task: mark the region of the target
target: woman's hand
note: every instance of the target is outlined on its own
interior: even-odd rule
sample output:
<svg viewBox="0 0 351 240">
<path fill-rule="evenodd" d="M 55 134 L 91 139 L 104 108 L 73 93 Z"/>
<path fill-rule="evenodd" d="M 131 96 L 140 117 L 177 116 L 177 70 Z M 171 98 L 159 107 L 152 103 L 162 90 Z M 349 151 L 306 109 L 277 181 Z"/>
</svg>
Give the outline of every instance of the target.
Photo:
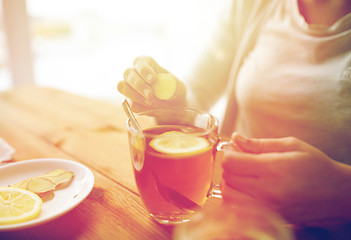
<svg viewBox="0 0 351 240">
<path fill-rule="evenodd" d="M 258 203 L 263 204 L 281 213 L 288 221 L 301 223 L 313 221 L 337 219 L 351 219 L 351 167 L 334 161 L 314 147 L 293 137 L 274 139 L 259 139 L 247 138 L 234 133 L 231 140 L 243 151 L 225 151 L 223 161 L 223 178 L 225 182 L 223 189 L 223 200 L 238 204 L 247 204 Z"/>
<path fill-rule="evenodd" d="M 118 91 L 130 99 L 133 111 L 138 112 L 152 108 L 186 106 L 186 86 L 173 75 L 171 75 L 175 83 L 175 91 L 171 98 L 167 99 L 162 99 L 158 98 L 154 91 L 156 82 L 157 82 L 159 74 L 170 74 L 169 72 L 157 64 L 155 60 L 147 56 L 141 56 L 136 58 L 133 64 L 133 68 L 129 68 L 123 73 L 124 80 L 119 82 L 117 87 Z"/>
</svg>

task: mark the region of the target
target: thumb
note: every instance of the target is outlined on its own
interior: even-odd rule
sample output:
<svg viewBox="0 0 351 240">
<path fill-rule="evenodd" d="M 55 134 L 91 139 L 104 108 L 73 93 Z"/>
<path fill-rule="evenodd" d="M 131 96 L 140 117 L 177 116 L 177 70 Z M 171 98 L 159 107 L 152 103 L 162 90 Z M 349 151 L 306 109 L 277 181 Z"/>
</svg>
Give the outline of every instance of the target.
<svg viewBox="0 0 351 240">
<path fill-rule="evenodd" d="M 297 150 L 301 148 L 301 144 L 300 143 L 297 139 L 293 137 L 277 138 L 266 138 L 268 139 L 260 138 L 253 138 L 245 137 L 236 132 L 232 134 L 232 138 L 233 142 L 237 144 L 240 148 L 246 152 L 255 153 L 261 153 L 280 152 L 284 152 Z"/>
</svg>

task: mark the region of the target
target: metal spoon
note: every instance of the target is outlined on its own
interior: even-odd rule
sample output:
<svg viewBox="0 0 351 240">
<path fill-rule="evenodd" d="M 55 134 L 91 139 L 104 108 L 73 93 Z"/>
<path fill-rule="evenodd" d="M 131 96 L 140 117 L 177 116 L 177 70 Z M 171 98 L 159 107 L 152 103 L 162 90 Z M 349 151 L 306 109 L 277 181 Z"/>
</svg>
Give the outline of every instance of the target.
<svg viewBox="0 0 351 240">
<path fill-rule="evenodd" d="M 125 99 L 122 103 L 122 105 L 126 114 L 130 120 L 132 125 L 133 125 L 133 126 L 138 132 L 138 134 L 139 132 L 142 136 L 143 134 L 142 130 L 135 117 L 132 111 L 131 110 L 130 106 L 127 100 Z"/>
</svg>

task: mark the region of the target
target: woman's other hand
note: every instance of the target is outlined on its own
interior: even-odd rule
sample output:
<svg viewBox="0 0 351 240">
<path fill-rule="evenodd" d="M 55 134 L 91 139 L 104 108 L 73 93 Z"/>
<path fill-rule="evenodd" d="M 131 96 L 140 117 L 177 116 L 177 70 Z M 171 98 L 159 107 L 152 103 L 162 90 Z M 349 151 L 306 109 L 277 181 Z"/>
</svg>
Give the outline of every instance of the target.
<svg viewBox="0 0 351 240">
<path fill-rule="evenodd" d="M 148 56 L 141 56 L 136 58 L 133 64 L 133 68 L 126 69 L 123 76 L 124 80 L 120 81 L 117 87 L 118 91 L 127 97 L 131 102 L 132 111 L 139 112 L 153 108 L 172 107 L 181 107 L 186 106 L 186 89 L 185 85 L 169 72 L 157 64 L 155 60 Z M 171 83 L 160 83 L 161 77 L 165 78 Z"/>
<path fill-rule="evenodd" d="M 238 134 L 234 133 L 231 140 L 243 151 L 225 151 L 223 162 L 223 178 L 225 183 L 223 189 L 223 200 L 239 204 L 261 203 L 279 212 L 288 220 L 292 222 L 305 222 L 336 219 L 351 219 L 351 167 L 333 160 L 316 148 L 302 141 L 292 137 L 275 139 L 257 139 L 244 137 Z"/>
</svg>

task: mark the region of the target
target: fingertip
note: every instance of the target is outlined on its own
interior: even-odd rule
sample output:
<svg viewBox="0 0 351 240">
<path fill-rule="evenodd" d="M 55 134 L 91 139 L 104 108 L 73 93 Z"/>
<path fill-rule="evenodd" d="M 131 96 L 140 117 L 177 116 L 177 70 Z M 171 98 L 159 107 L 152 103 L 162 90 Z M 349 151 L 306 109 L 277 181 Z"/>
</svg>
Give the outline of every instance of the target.
<svg viewBox="0 0 351 240">
<path fill-rule="evenodd" d="M 117 89 L 122 95 L 124 92 L 125 86 L 125 82 L 123 81 L 119 81 L 117 84 Z"/>
<path fill-rule="evenodd" d="M 234 133 L 233 134 L 232 140 L 238 147 L 238 148 L 244 152 L 258 153 L 259 151 L 259 145 L 256 144 L 257 140 L 255 139 L 249 138 L 240 134 L 236 132 Z"/>
<path fill-rule="evenodd" d="M 232 135 L 232 137 L 233 141 L 237 143 L 241 143 L 245 144 L 249 141 L 248 138 L 245 137 L 237 132 L 234 132 Z"/>
<path fill-rule="evenodd" d="M 225 151 L 224 150 L 222 159 L 221 164 L 223 168 L 224 168 L 228 167 L 228 165 L 231 165 L 230 160 L 235 158 L 236 157 L 235 155 L 235 151 Z"/>
<path fill-rule="evenodd" d="M 231 138 L 234 139 L 237 134 L 240 134 L 238 132 L 234 132 L 231 134 Z"/>
<path fill-rule="evenodd" d="M 223 158 L 221 160 L 221 165 L 223 169 L 225 167 L 227 163 L 226 164 L 227 160 L 227 159 L 223 153 Z"/>
<path fill-rule="evenodd" d="M 223 159 L 224 161 L 228 159 L 227 158 L 230 156 L 228 155 L 232 155 L 230 150 L 225 150 L 227 151 L 223 151 Z"/>
<path fill-rule="evenodd" d="M 156 81 L 156 70 L 154 69 L 156 64 L 155 64 L 154 60 L 150 57 L 145 56 L 141 56 L 136 59 L 133 64 L 134 68 L 145 82 L 149 84 L 151 84 Z"/>
<path fill-rule="evenodd" d="M 135 68 L 139 75 L 143 78 L 146 83 L 151 84 L 155 82 L 156 82 L 156 73 L 152 67 L 148 65 L 138 65 L 140 66 L 136 66 L 136 68 Z"/>
<path fill-rule="evenodd" d="M 136 57 L 133 62 L 133 64 L 134 66 L 141 62 L 148 62 L 152 61 L 152 58 L 149 56 L 145 55 L 141 55 L 137 57 Z"/>
<path fill-rule="evenodd" d="M 156 77 L 154 73 L 149 72 L 146 76 L 146 81 L 150 84 L 154 84 L 152 83 L 156 82 Z"/>
<path fill-rule="evenodd" d="M 124 80 L 127 80 L 128 77 L 131 72 L 133 71 L 132 68 L 128 68 L 124 71 L 123 76 Z"/>
</svg>

